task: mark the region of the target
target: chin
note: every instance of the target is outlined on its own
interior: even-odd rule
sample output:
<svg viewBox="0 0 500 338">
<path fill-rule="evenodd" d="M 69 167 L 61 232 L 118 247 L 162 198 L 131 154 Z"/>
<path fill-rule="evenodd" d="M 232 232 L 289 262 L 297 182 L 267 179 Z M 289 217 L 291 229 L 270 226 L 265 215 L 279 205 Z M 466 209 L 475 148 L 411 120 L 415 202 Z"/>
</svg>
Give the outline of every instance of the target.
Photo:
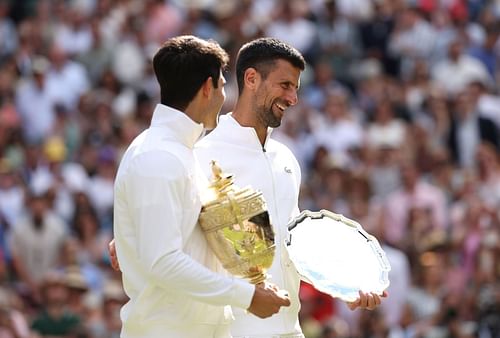
<svg viewBox="0 0 500 338">
<path fill-rule="evenodd" d="M 280 126 L 281 124 L 281 119 L 277 120 L 275 120 L 270 122 L 269 125 L 269 127 L 274 128 L 276 128 Z"/>
</svg>

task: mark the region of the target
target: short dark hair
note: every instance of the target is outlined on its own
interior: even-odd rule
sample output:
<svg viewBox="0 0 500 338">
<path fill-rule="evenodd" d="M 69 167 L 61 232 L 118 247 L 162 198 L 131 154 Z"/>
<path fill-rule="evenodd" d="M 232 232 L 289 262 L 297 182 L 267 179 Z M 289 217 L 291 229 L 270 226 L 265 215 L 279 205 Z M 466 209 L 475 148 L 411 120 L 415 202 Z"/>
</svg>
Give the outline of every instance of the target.
<svg viewBox="0 0 500 338">
<path fill-rule="evenodd" d="M 240 95 L 242 93 L 244 81 L 244 73 L 249 68 L 255 68 L 265 80 L 276 60 L 281 59 L 285 60 L 291 63 L 294 67 L 299 68 L 302 72 L 305 68 L 305 61 L 301 53 L 293 47 L 275 38 L 260 38 L 249 42 L 242 46 L 238 53 L 236 64 L 236 74 L 239 93 Z"/>
<path fill-rule="evenodd" d="M 212 40 L 204 40 L 194 36 L 186 35 L 170 38 L 164 43 L 153 57 L 153 68 L 161 90 L 161 103 L 180 110 L 185 110 L 189 103 L 194 97 L 205 81 L 211 76 L 215 87 L 217 88 L 221 70 L 227 66 L 229 59 L 228 55 L 221 47 L 218 43 Z"/>
</svg>

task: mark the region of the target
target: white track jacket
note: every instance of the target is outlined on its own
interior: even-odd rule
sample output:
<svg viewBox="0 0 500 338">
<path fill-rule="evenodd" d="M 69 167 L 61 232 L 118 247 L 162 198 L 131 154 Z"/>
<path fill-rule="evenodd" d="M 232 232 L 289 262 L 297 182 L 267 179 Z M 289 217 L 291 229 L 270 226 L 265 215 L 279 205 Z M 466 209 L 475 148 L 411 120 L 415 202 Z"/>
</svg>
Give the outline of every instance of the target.
<svg viewBox="0 0 500 338">
<path fill-rule="evenodd" d="M 249 307 L 255 288 L 247 282 L 213 272 L 222 269 L 209 247 L 197 222 L 201 206 L 198 187 L 207 183 L 193 155 L 193 146 L 203 132 L 203 126 L 194 122 L 185 114 L 172 108 L 159 104 L 153 114 L 151 126 L 135 139 L 125 153 L 119 167 L 115 184 L 114 217 L 114 233 L 117 254 L 120 264 L 125 292 L 130 299 L 121 310 L 122 328 L 121 338 L 157 338 L 161 337 L 200 338 L 200 332 L 205 332 L 209 336 L 217 336 L 218 327 L 228 325 L 232 318 L 230 308 L 223 305 L 244 309 Z"/>
<path fill-rule="evenodd" d="M 264 147 L 260 144 L 256 131 L 252 128 L 243 127 L 229 114 L 220 116 L 218 126 L 211 132 L 197 143 L 195 147 L 195 155 L 207 177 L 212 175 L 210 161 L 217 160 L 221 168 L 225 172 L 234 174 L 235 184 L 241 188 L 250 186 L 254 189 L 262 191 L 268 207 L 271 221 L 274 228 L 277 248 L 273 264 L 268 273 L 272 276 L 269 280 L 280 288 L 288 291 L 291 299 L 291 307 L 281 307 L 280 312 L 267 319 L 261 319 L 234 307 L 233 311 L 236 320 L 231 324 L 231 334 L 236 337 L 302 337 L 298 319 L 298 314 L 300 307 L 298 296 L 300 278 L 293 264 L 290 260 L 284 242 L 288 234 L 287 225 L 291 218 L 299 214 L 298 203 L 298 198 L 301 179 L 300 167 L 295 157 L 287 147 L 273 139 L 267 137 Z"/>
</svg>

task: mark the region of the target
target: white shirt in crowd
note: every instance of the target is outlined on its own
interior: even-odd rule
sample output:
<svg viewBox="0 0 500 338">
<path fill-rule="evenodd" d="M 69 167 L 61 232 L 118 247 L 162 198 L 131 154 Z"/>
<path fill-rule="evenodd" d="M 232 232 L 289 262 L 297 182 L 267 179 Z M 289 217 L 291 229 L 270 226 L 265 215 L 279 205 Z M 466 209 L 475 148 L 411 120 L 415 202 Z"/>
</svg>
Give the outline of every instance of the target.
<svg viewBox="0 0 500 338">
<path fill-rule="evenodd" d="M 53 66 L 47 74 L 47 85 L 54 100 L 58 103 L 62 104 L 71 111 L 77 107 L 80 98 L 90 87 L 87 71 L 83 65 L 78 62 L 67 60 L 59 70 L 54 67 Z"/>
<path fill-rule="evenodd" d="M 481 62 L 473 57 L 464 54 L 460 56 L 456 63 L 449 59 L 444 60 L 436 64 L 431 73 L 435 83 L 446 90 L 449 95 L 455 95 L 464 90 L 467 85 L 468 84 L 473 81 L 483 81 L 488 84 L 491 80 L 486 68 Z M 453 78 L 453 82 L 449 80 Z"/>
<path fill-rule="evenodd" d="M 22 124 L 23 132 L 27 140 L 35 142 L 45 138 L 49 135 L 52 130 L 55 119 L 55 112 L 54 107 L 57 102 L 47 81 L 43 79 L 43 86 L 39 87 L 33 79 L 20 83 L 16 95 L 16 105 L 22 120 Z"/>
<path fill-rule="evenodd" d="M 67 226 L 59 216 L 51 211 L 47 210 L 43 217 L 42 222 L 39 228 L 36 227 L 31 215 L 27 214 L 20 217 L 17 223 L 13 225 L 9 238 L 9 245 L 13 256 L 21 262 L 32 280 L 37 283 L 41 283 L 46 276 L 48 271 L 55 270 L 59 262 L 59 257 L 63 244 L 68 237 Z"/>
</svg>

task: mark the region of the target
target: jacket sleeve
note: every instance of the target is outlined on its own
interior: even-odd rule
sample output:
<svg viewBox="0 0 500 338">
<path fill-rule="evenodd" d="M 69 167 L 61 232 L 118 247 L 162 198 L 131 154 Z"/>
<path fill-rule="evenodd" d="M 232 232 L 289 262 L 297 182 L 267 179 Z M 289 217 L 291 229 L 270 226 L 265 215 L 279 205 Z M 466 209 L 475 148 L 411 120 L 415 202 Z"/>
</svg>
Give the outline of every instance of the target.
<svg viewBox="0 0 500 338">
<path fill-rule="evenodd" d="M 183 236 L 190 233 L 193 229 L 183 229 L 182 216 L 183 208 L 187 207 L 194 208 L 187 203 L 197 203 L 196 195 L 186 199 L 186 191 L 189 187 L 190 182 L 182 165 L 176 157 L 168 153 L 163 153 L 145 154 L 141 157 L 140 164 L 136 163 L 136 170 L 132 169 L 129 178 L 129 185 L 126 193 L 132 208 L 131 212 L 133 221 L 136 225 L 137 251 L 140 262 L 145 268 L 149 278 L 160 287 L 170 289 L 200 301 L 214 305 L 229 305 L 245 308 L 249 307 L 256 287 L 245 281 L 221 275 L 210 270 L 183 252 Z"/>
</svg>

